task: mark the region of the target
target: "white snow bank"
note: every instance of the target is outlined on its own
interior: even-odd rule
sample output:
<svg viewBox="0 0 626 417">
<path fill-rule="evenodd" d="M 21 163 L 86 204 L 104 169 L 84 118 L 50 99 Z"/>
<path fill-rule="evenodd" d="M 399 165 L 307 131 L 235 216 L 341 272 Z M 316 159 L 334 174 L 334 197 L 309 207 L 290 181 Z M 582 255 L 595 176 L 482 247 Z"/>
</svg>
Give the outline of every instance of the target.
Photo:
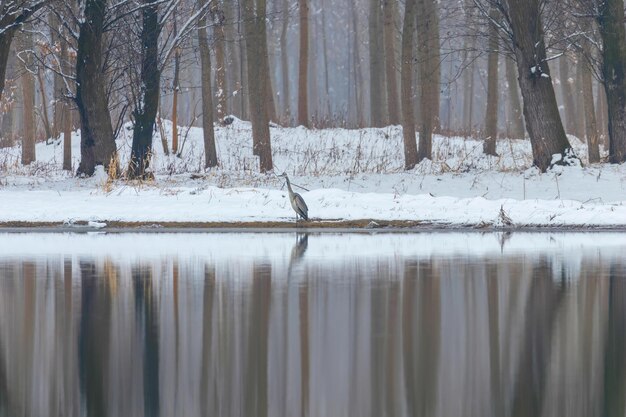
<svg viewBox="0 0 626 417">
<path fill-rule="evenodd" d="M 407 220 L 456 225 L 541 226 L 626 226 L 626 210 L 623 204 L 626 194 L 626 168 L 622 165 L 598 165 L 582 167 L 559 167 L 544 175 L 530 167 L 532 157 L 529 141 L 503 139 L 498 142 L 499 158 L 483 155 L 481 141 L 456 137 L 434 136 L 433 161 L 424 161 L 410 173 L 403 170 L 402 136 L 400 127 L 355 130 L 333 129 L 316 131 L 303 128 L 271 128 L 276 172 L 288 171 L 293 182 L 311 191 L 298 190 L 308 203 L 311 218 L 325 220 L 358 219 Z M 118 182 L 106 185 L 104 174 L 88 179 L 77 179 L 61 170 L 62 148 L 59 142 L 37 144 L 37 163 L 25 168 L 19 164 L 20 147 L 0 150 L 0 222 L 105 222 L 112 221 L 143 222 L 222 222 L 290 220 L 294 218 L 281 181 L 274 175 L 258 175 L 258 159 L 252 155 L 250 123 L 236 120 L 231 126 L 217 127 L 216 136 L 221 168 L 208 171 L 203 170 L 202 131 L 198 128 L 181 128 L 182 157 L 164 155 L 159 134 L 155 136 L 152 168 L 157 179 L 152 183 Z M 131 131 L 124 129 L 117 142 L 124 167 L 130 152 Z M 586 161 L 586 145 L 570 136 L 577 154 Z M 78 164 L 80 136 L 73 134 L 74 166 Z M 166 136 L 170 134 L 171 124 L 164 121 Z"/>
<path fill-rule="evenodd" d="M 108 193 L 100 190 L 80 189 L 75 191 L 41 190 L 25 191 L 8 188 L 0 191 L 1 206 L 0 221 L 7 222 L 29 221 L 74 223 L 79 221 L 96 222 L 122 221 L 127 222 L 208 222 L 285 221 L 294 220 L 294 215 L 284 191 L 250 188 L 224 189 L 212 186 L 201 189 L 181 187 L 168 188 L 150 187 L 135 188 L 121 186 Z M 376 193 L 357 193 L 334 189 L 324 189 L 301 193 L 309 206 L 309 216 L 315 220 L 356 220 L 365 219 L 418 221 L 432 223 L 458 225 L 531 226 L 563 226 L 567 225 L 594 226 L 626 225 L 626 207 L 621 204 L 606 204 L 586 203 L 570 200 L 516 200 L 508 199 L 490 200 L 480 197 L 471 198 L 433 197 L 429 195 L 403 195 Z"/>
</svg>

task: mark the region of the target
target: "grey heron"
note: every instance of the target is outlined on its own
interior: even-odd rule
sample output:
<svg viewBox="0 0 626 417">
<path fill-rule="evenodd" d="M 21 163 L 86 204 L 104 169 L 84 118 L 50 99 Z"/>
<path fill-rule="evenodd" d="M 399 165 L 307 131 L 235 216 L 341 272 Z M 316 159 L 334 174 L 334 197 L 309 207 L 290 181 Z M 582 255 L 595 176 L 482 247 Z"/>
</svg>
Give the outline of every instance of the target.
<svg viewBox="0 0 626 417">
<path fill-rule="evenodd" d="M 307 221 L 309 220 L 308 215 L 308 208 L 304 200 L 301 195 L 293 191 L 290 181 L 286 173 L 284 173 L 278 176 L 285 179 L 288 190 L 290 203 L 293 209 L 296 213 L 296 223 L 298 220 L 298 216 Z"/>
</svg>

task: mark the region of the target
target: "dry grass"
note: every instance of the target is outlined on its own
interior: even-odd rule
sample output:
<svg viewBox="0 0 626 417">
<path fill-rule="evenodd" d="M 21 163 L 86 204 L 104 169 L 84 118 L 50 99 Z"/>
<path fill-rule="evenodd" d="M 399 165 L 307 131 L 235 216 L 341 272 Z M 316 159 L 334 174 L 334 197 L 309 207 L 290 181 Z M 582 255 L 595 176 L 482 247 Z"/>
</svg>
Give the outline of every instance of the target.
<svg viewBox="0 0 626 417">
<path fill-rule="evenodd" d="M 394 126 L 378 129 L 349 130 L 336 128 L 319 130 L 310 130 L 302 127 L 284 128 L 276 126 L 271 129 L 273 155 L 276 172 L 287 172 L 293 176 L 326 177 L 341 176 L 351 180 L 360 174 L 394 174 L 404 172 L 402 127 Z M 251 129 L 248 123 L 237 121 L 228 126 L 221 126 L 216 129 L 217 147 L 220 165 L 219 169 L 205 170 L 202 131 L 198 128 L 182 128 L 184 139 L 180 155 L 165 154 L 162 137 L 170 138 L 171 134 L 171 123 L 164 119 L 159 125 L 154 139 L 154 152 L 150 162 L 151 172 L 158 177 L 179 177 L 188 174 L 202 176 L 218 186 L 228 187 L 234 184 L 254 186 L 275 182 L 273 177 L 258 174 L 258 158 L 252 155 Z M 497 157 L 483 155 L 481 140 L 456 136 L 435 135 L 433 146 L 433 160 L 422 161 L 412 172 L 420 176 L 430 175 L 476 173 L 488 171 L 521 172 L 532 166 L 532 155 L 529 141 L 504 139 L 498 140 Z M 61 147 L 57 142 L 53 157 L 43 162 L 36 162 L 26 167 L 20 165 L 20 146 L 0 149 L 0 174 L 9 175 L 50 177 L 56 175 L 65 178 L 72 174 L 62 172 Z M 115 171 L 107 173 L 109 178 L 103 186 L 106 191 L 127 176 L 122 167 L 127 167 L 132 137 L 126 129 L 122 129 L 118 145 L 118 158 Z M 586 148 L 579 142 L 572 142 L 585 163 Z M 75 164 L 79 155 L 75 153 Z"/>
</svg>

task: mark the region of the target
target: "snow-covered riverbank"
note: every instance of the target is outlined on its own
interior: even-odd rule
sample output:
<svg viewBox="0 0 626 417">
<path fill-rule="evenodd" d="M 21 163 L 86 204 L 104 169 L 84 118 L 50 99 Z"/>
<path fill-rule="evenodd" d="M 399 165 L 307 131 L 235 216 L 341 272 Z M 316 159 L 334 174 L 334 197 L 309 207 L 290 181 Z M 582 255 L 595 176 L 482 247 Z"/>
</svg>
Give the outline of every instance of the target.
<svg viewBox="0 0 626 417">
<path fill-rule="evenodd" d="M 401 130 L 397 127 L 379 129 L 310 131 L 303 128 L 276 128 L 271 129 L 276 173 L 287 171 L 293 182 L 305 188 L 299 191 L 307 202 L 313 222 L 352 220 L 403 221 L 456 226 L 530 226 L 551 227 L 572 226 L 585 227 L 626 226 L 626 167 L 607 165 L 560 168 L 542 175 L 531 167 L 530 143 L 518 140 L 501 140 L 498 145 L 499 158 L 482 155 L 482 143 L 476 140 L 435 136 L 434 162 L 426 161 L 410 172 L 403 171 Z M 201 129 L 182 129 L 182 157 L 164 155 L 159 136 L 155 138 L 154 181 L 140 183 L 119 180 L 109 183 L 103 171 L 90 179 L 78 179 L 60 170 L 62 151 L 60 144 L 37 144 L 38 162 L 29 167 L 19 166 L 19 147 L 0 150 L 0 222 L 48 223 L 115 222 L 161 223 L 290 222 L 294 219 L 282 181 L 274 175 L 256 174 L 255 159 L 251 154 L 249 124 L 237 120 L 231 126 L 217 128 L 218 151 L 221 163 L 220 170 L 203 171 Z M 117 140 L 123 167 L 129 152 L 130 131 Z M 585 163 L 586 146 L 572 137 L 575 148 Z M 76 134 L 73 139 L 74 164 L 78 162 L 79 138 Z"/>
</svg>

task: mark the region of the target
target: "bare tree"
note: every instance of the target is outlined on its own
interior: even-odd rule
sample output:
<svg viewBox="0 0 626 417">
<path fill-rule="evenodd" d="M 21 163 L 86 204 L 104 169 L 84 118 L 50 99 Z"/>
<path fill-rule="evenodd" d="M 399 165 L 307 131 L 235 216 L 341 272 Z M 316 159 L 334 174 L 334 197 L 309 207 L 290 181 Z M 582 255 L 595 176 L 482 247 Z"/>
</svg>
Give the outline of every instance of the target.
<svg viewBox="0 0 626 417">
<path fill-rule="evenodd" d="M 369 52 L 370 74 L 370 114 L 371 126 L 376 127 L 382 127 L 386 122 L 386 104 L 384 98 L 385 83 L 383 46 L 381 40 L 382 27 L 381 22 L 382 18 L 381 13 L 381 0 L 369 0 L 370 4 L 369 11 Z"/>
<path fill-rule="evenodd" d="M 22 134 L 22 152 L 21 161 L 23 165 L 28 165 L 36 160 L 35 149 L 36 136 L 35 109 L 35 97 L 34 60 L 33 56 L 34 52 L 34 41 L 31 26 L 27 25 L 24 30 L 19 36 L 19 55 L 23 65 L 22 75 L 21 79 L 23 104 L 22 109 L 22 121 L 23 125 Z"/>
<path fill-rule="evenodd" d="M 63 128 L 63 124 L 65 108 L 64 98 L 65 88 L 65 81 L 62 76 L 63 71 L 59 62 L 56 66 L 56 71 L 53 76 L 53 98 L 54 102 L 53 111 L 53 115 L 52 132 L 51 137 L 58 138 Z M 50 27 L 51 37 L 51 48 L 54 50 L 59 50 L 64 47 L 66 47 L 65 43 L 60 39 L 58 35 L 62 30 L 62 26 L 56 13 L 48 13 L 48 23 Z"/>
<path fill-rule="evenodd" d="M 485 140 L 483 144 L 483 150 L 485 154 L 496 156 L 496 147 L 498 130 L 498 60 L 499 56 L 498 45 L 499 42 L 498 31 L 496 24 L 498 17 L 496 9 L 492 7 L 490 14 L 490 18 L 487 23 L 489 26 L 488 51 L 488 72 L 487 101 L 485 121 Z"/>
<path fill-rule="evenodd" d="M 291 117 L 290 100 L 289 75 L 288 54 L 287 46 L 289 18 L 289 5 L 288 0 L 282 0 L 282 22 L 280 40 L 281 67 L 282 87 L 281 95 L 282 107 L 282 112 L 284 116 L 283 123 L 289 123 Z"/>
<path fill-rule="evenodd" d="M 431 91 L 430 104 L 433 120 L 433 130 L 436 131 L 440 130 L 440 113 L 441 91 L 441 50 L 440 27 L 440 2 L 437 0 L 429 0 L 424 2 L 425 9 L 423 10 L 423 14 L 428 17 L 427 27 L 428 29 L 428 41 L 427 58 L 429 62 L 429 79 Z M 420 22 L 418 19 L 418 31 Z"/>
<path fill-rule="evenodd" d="M 564 111 L 566 131 L 571 134 L 579 137 L 580 133 L 577 128 L 576 109 L 574 98 L 574 79 L 571 77 L 569 69 L 571 62 L 566 54 L 558 58 L 560 83 L 562 96 L 562 101 L 564 105 Z"/>
<path fill-rule="evenodd" d="M 322 106 L 326 112 L 328 119 L 330 119 L 332 112 L 331 107 L 331 103 L 329 81 L 328 49 L 327 45 L 326 16 L 326 7 L 324 1 L 325 0 L 321 0 L 320 6 L 321 10 L 321 17 L 322 39 L 322 56 L 324 63 L 324 97 L 323 101 Z"/>
<path fill-rule="evenodd" d="M 63 169 L 67 171 L 72 171 L 72 143 L 71 139 L 72 135 L 72 120 L 71 107 L 67 101 L 63 103 L 65 108 L 63 112 Z"/>
<path fill-rule="evenodd" d="M 571 151 L 571 147 L 566 136 L 560 117 L 550 75 L 546 52 L 541 14 L 540 0 L 507 0 L 509 21 L 513 47 L 517 62 L 520 88 L 522 93 L 524 104 L 524 114 L 532 145 L 534 164 L 543 171 L 550 167 L 553 162 L 553 156 L 558 154 L 563 158 Z"/>
<path fill-rule="evenodd" d="M 308 89 L 309 33 L 309 0 L 299 0 L 299 11 L 300 33 L 299 35 L 300 43 L 299 70 L 298 75 L 298 124 L 307 127 L 309 126 L 308 105 Z"/>
<path fill-rule="evenodd" d="M 489 18 L 490 7 L 494 7 L 501 13 L 501 19 L 497 20 L 491 19 L 492 24 L 497 24 L 501 36 L 507 40 L 507 48 L 516 60 L 518 72 L 518 81 L 523 98 L 524 115 L 533 151 L 533 162 L 540 170 L 545 171 L 554 163 L 567 164 L 576 158 L 567 139 L 561 120 L 548 64 L 542 13 L 547 9 L 545 0 L 473 0 L 482 15 Z"/>
<path fill-rule="evenodd" d="M 75 101 L 80 114 L 81 126 L 81 159 L 77 174 L 92 176 L 97 165 L 103 165 L 107 167 L 115 155 L 116 149 L 106 87 L 103 44 L 104 40 L 104 29 L 108 7 L 107 0 L 85 0 L 83 15 L 80 21 L 76 67 L 76 81 L 77 87 Z"/>
<path fill-rule="evenodd" d="M 226 100 L 227 108 L 223 110 L 227 113 L 239 114 L 242 117 L 240 112 L 245 105 L 246 100 L 243 94 L 241 77 L 242 73 L 241 65 L 240 41 L 238 31 L 239 23 L 237 18 L 237 14 L 239 9 L 238 2 L 234 1 L 227 1 L 222 3 L 225 21 L 224 26 L 224 33 L 225 39 L 227 68 L 226 75 L 228 85 L 227 102 Z"/>
<path fill-rule="evenodd" d="M 505 59 L 505 65 L 507 85 L 507 90 L 509 101 L 509 112 L 508 116 L 509 124 L 508 134 L 513 138 L 519 139 L 524 137 L 524 124 L 522 108 L 519 95 L 517 79 L 517 68 L 513 59 L 507 56 Z"/>
<path fill-rule="evenodd" d="M 387 104 L 389 116 L 389 123 L 393 125 L 399 124 L 400 117 L 399 110 L 397 84 L 396 51 L 396 40 L 395 17 L 396 0 L 383 0 L 384 24 L 385 63 L 387 94 Z"/>
<path fill-rule="evenodd" d="M 197 29 L 199 18 L 207 13 L 210 3 L 205 2 L 184 8 L 181 0 L 141 0 L 140 7 L 131 7 L 127 4 L 117 12 L 120 29 L 127 32 L 123 46 L 118 48 L 119 52 L 115 61 L 128 60 L 124 70 L 124 90 L 129 95 L 127 99 L 133 121 L 133 137 L 130 162 L 127 173 L 128 178 L 150 178 L 151 174 L 148 169 L 152 152 L 152 143 L 158 109 L 161 78 L 164 69 L 176 53 L 181 50 L 182 46 Z M 176 28 L 174 24 L 173 19 L 177 20 Z M 132 51 L 140 51 L 139 55 Z M 177 11 L 175 17 L 173 10 Z"/>
<path fill-rule="evenodd" d="M 465 36 L 463 45 L 462 62 L 465 67 L 463 77 L 463 124 L 468 134 L 471 134 L 473 129 L 474 103 L 474 51 L 476 47 L 477 36 Z M 463 4 L 465 16 L 464 22 L 466 27 L 466 31 L 473 32 L 474 14 L 474 9 L 471 4 L 472 0 L 465 0 Z"/>
<path fill-rule="evenodd" d="M 267 99 L 268 89 L 265 83 L 264 73 L 267 66 L 267 46 L 263 47 L 263 39 L 266 35 L 265 27 L 266 11 L 266 5 L 265 0 L 258 0 L 255 7 L 255 0 L 244 0 L 244 13 L 246 41 L 247 68 L 249 96 L 249 102 L 251 114 L 253 141 L 253 153 L 259 156 L 260 172 L 270 172 L 273 168 Z"/>
<path fill-rule="evenodd" d="M 172 153 L 177 154 L 179 150 L 178 115 L 178 99 L 180 88 L 180 66 L 181 56 L 180 48 L 177 46 L 174 53 L 174 62 L 172 88 L 172 115 L 171 119 L 172 123 Z M 174 36 L 178 36 L 177 19 L 176 11 L 173 12 L 173 22 Z"/>
<path fill-rule="evenodd" d="M 140 40 L 141 52 L 140 87 L 135 96 L 137 97 L 133 111 L 134 127 L 130 163 L 127 177 L 134 178 L 145 178 L 151 152 L 152 140 L 159 100 L 160 77 L 159 54 L 158 47 L 160 34 L 162 26 L 159 20 L 159 6 L 158 0 L 142 0 Z"/>
<path fill-rule="evenodd" d="M 274 97 L 274 91 L 270 74 L 269 57 L 267 37 L 267 27 L 266 23 L 267 17 L 267 0 L 257 0 L 257 14 L 256 23 L 258 26 L 259 36 L 260 60 L 258 63 L 261 67 L 261 79 L 265 87 L 264 98 L 264 103 L 267 113 L 268 120 L 276 120 L 276 109 Z"/>
<path fill-rule="evenodd" d="M 49 0 L 5 0 L 0 2 L 0 99 L 4 90 L 7 65 L 12 42 L 17 30 L 32 16 L 49 2 Z"/>
<path fill-rule="evenodd" d="M 353 55 L 353 60 L 352 64 L 353 68 L 354 96 L 355 101 L 354 103 L 355 109 L 356 125 L 361 128 L 364 124 L 364 100 L 361 88 L 364 78 L 362 73 L 361 58 L 359 51 L 359 38 L 358 31 L 359 25 L 358 20 L 357 0 L 351 0 L 350 4 L 352 12 L 352 16 L 351 22 L 353 34 L 353 41 L 352 45 L 354 50 Z"/>
<path fill-rule="evenodd" d="M 604 83 L 599 80 L 596 84 L 596 105 L 595 105 L 597 114 L 596 116 L 599 133 L 601 137 L 601 142 L 608 148 L 608 107 L 605 90 Z"/>
<path fill-rule="evenodd" d="M 14 143 L 14 130 L 13 126 L 15 118 L 16 108 L 15 104 L 17 100 L 15 88 L 16 87 L 17 71 L 16 53 L 10 55 L 8 62 L 6 74 L 7 78 L 7 88 L 9 91 L 3 95 L 0 100 L 0 112 L 2 115 L 2 123 L 0 129 L 0 148 L 11 147 Z"/>
<path fill-rule="evenodd" d="M 598 24 L 603 43 L 602 55 L 603 59 L 602 71 L 608 107 L 609 161 L 613 163 L 620 163 L 626 161 L 626 31 L 624 27 L 624 0 L 604 0 L 598 2 Z"/>
<path fill-rule="evenodd" d="M 432 137 L 433 131 L 438 124 L 439 110 L 439 87 L 440 77 L 438 20 L 435 0 L 417 0 L 417 15 L 418 61 L 418 69 L 420 84 L 420 100 L 421 122 L 417 160 L 420 161 L 424 159 L 432 159 Z"/>
<path fill-rule="evenodd" d="M 588 62 L 581 60 L 582 81 L 583 97 L 584 113 L 586 130 L 586 137 L 588 148 L 588 153 L 589 163 L 595 163 L 600 161 L 599 142 L 594 103 L 592 76 L 592 72 Z"/>
<path fill-rule="evenodd" d="M 402 109 L 402 122 L 404 146 L 405 169 L 409 170 L 414 168 L 418 162 L 417 145 L 415 135 L 415 128 L 414 111 L 412 89 L 414 53 L 414 41 L 416 33 L 416 24 L 417 0 L 407 0 L 406 3 L 402 37 L 401 56 L 401 87 Z"/>
<path fill-rule="evenodd" d="M 213 114 L 213 97 L 211 85 L 211 59 L 206 27 L 207 20 L 205 16 L 202 16 L 198 23 L 198 37 L 199 51 L 201 60 L 202 100 L 202 118 L 204 142 L 205 154 L 205 168 L 216 167 L 218 163 L 215 141 Z M 218 103 L 220 95 L 224 95 L 223 90 L 218 93 Z M 220 114 L 220 104 L 218 104 L 218 117 Z M 220 88 L 219 74 L 217 85 Z M 206 4 L 207 0 L 203 0 L 203 4 Z"/>
<path fill-rule="evenodd" d="M 214 23 L 214 38 L 216 66 L 215 71 L 215 81 L 217 102 L 216 111 L 217 119 L 222 120 L 226 116 L 227 106 L 226 101 L 227 97 L 226 72 L 226 61 L 225 57 L 226 51 L 226 33 L 224 27 L 226 23 L 226 19 L 222 4 L 218 1 L 214 1 L 211 11 Z M 217 164 L 216 159 L 214 164 Z"/>
</svg>

